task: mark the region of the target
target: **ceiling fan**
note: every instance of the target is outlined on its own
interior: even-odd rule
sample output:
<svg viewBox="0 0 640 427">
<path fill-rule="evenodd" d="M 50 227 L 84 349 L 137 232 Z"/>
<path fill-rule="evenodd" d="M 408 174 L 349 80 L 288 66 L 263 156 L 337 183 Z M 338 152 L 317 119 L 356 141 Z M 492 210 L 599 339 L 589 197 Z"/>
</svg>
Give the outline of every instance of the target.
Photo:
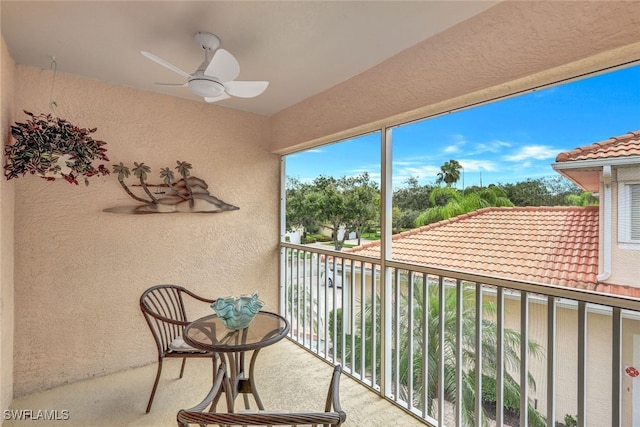
<svg viewBox="0 0 640 427">
<path fill-rule="evenodd" d="M 256 97 L 265 91 L 270 82 L 264 81 L 235 81 L 240 72 L 239 63 L 232 54 L 223 49 L 219 48 L 220 42 L 219 38 L 213 34 L 206 32 L 199 32 L 194 35 L 195 40 L 204 51 L 205 59 L 196 71 L 192 75 L 186 72 L 153 54 L 146 51 L 141 51 L 142 55 L 163 66 L 187 78 L 187 82 L 183 84 L 157 83 L 162 85 L 188 87 L 196 94 L 203 97 L 206 102 L 217 102 L 232 97 L 249 98 Z M 214 51 L 213 57 L 209 56 Z"/>
</svg>

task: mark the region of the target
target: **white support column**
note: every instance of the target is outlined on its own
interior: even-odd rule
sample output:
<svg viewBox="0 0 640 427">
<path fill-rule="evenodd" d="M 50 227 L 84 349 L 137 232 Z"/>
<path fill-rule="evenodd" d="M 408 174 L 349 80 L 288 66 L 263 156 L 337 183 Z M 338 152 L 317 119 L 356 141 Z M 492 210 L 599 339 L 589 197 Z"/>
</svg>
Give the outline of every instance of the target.
<svg viewBox="0 0 640 427">
<path fill-rule="evenodd" d="M 382 319 L 381 328 L 382 345 L 380 358 L 381 380 L 380 392 L 383 396 L 387 396 L 392 392 L 391 369 L 391 313 L 391 272 L 386 265 L 387 260 L 391 258 L 392 225 L 391 221 L 392 212 L 392 129 L 383 127 L 381 131 L 381 245 L 381 281 L 380 286 L 381 308 L 380 318 Z M 371 273 L 375 278 L 375 270 Z M 375 302 L 375 293 L 373 297 Z"/>
</svg>

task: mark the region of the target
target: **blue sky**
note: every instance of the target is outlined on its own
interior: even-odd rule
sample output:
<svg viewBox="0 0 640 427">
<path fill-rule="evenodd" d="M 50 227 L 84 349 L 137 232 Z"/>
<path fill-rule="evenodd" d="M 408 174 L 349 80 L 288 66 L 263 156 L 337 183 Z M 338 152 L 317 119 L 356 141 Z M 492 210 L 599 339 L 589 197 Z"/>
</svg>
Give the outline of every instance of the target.
<svg viewBox="0 0 640 427">
<path fill-rule="evenodd" d="M 393 175 L 394 187 L 399 186 L 409 177 L 418 177 L 420 184 L 434 184 L 442 164 L 451 159 L 459 161 L 464 168 L 464 186 L 495 183 L 510 183 L 550 176 L 559 176 L 551 167 L 558 153 L 640 129 L 640 66 L 634 66 L 473 108 L 397 127 L 393 131 Z M 287 175 L 307 182 L 320 175 L 340 177 L 356 175 L 366 171 L 377 180 L 380 175 L 380 137 L 377 133 L 287 156 L 286 165 Z M 456 186 L 462 188 L 462 179 Z"/>
</svg>

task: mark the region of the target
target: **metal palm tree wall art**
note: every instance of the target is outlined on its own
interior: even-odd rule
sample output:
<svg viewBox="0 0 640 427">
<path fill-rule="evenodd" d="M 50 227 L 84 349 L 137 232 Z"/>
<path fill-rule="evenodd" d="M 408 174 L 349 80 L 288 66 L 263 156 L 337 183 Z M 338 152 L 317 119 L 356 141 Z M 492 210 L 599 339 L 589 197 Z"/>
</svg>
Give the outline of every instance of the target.
<svg viewBox="0 0 640 427">
<path fill-rule="evenodd" d="M 164 213 L 187 212 L 206 212 L 211 213 L 235 210 L 240 208 L 229 204 L 210 194 L 208 190 L 208 186 L 204 180 L 191 175 L 192 164 L 182 161 L 177 161 L 176 171 L 182 178 L 176 181 L 175 173 L 168 167 L 161 168 L 159 177 L 163 179 L 163 184 L 149 184 L 147 180 L 152 169 L 143 163 L 134 162 L 134 166 L 132 170 L 121 162 L 113 167 L 113 173 L 117 175 L 118 181 L 126 193 L 135 200 L 143 204 L 134 208 L 134 213 Z M 138 179 L 140 184 L 131 184 L 142 189 L 143 194 L 137 195 L 124 181 L 132 174 Z M 106 209 L 111 212 L 123 212 L 118 208 Z"/>
</svg>

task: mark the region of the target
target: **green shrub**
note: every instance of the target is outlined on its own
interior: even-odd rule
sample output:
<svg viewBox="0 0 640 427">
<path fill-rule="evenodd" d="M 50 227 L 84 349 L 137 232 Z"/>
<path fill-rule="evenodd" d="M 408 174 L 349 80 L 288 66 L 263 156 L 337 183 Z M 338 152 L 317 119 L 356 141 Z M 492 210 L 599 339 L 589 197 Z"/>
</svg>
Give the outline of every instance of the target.
<svg viewBox="0 0 640 427">
<path fill-rule="evenodd" d="M 575 417 L 569 414 L 566 414 L 564 417 L 564 422 L 566 427 L 577 427 L 578 423 L 577 422 L 577 416 Z"/>
<path fill-rule="evenodd" d="M 314 241 L 321 242 L 330 242 L 334 240 L 329 236 L 321 234 L 308 234 L 307 236 L 312 238 L 316 240 Z"/>
</svg>

